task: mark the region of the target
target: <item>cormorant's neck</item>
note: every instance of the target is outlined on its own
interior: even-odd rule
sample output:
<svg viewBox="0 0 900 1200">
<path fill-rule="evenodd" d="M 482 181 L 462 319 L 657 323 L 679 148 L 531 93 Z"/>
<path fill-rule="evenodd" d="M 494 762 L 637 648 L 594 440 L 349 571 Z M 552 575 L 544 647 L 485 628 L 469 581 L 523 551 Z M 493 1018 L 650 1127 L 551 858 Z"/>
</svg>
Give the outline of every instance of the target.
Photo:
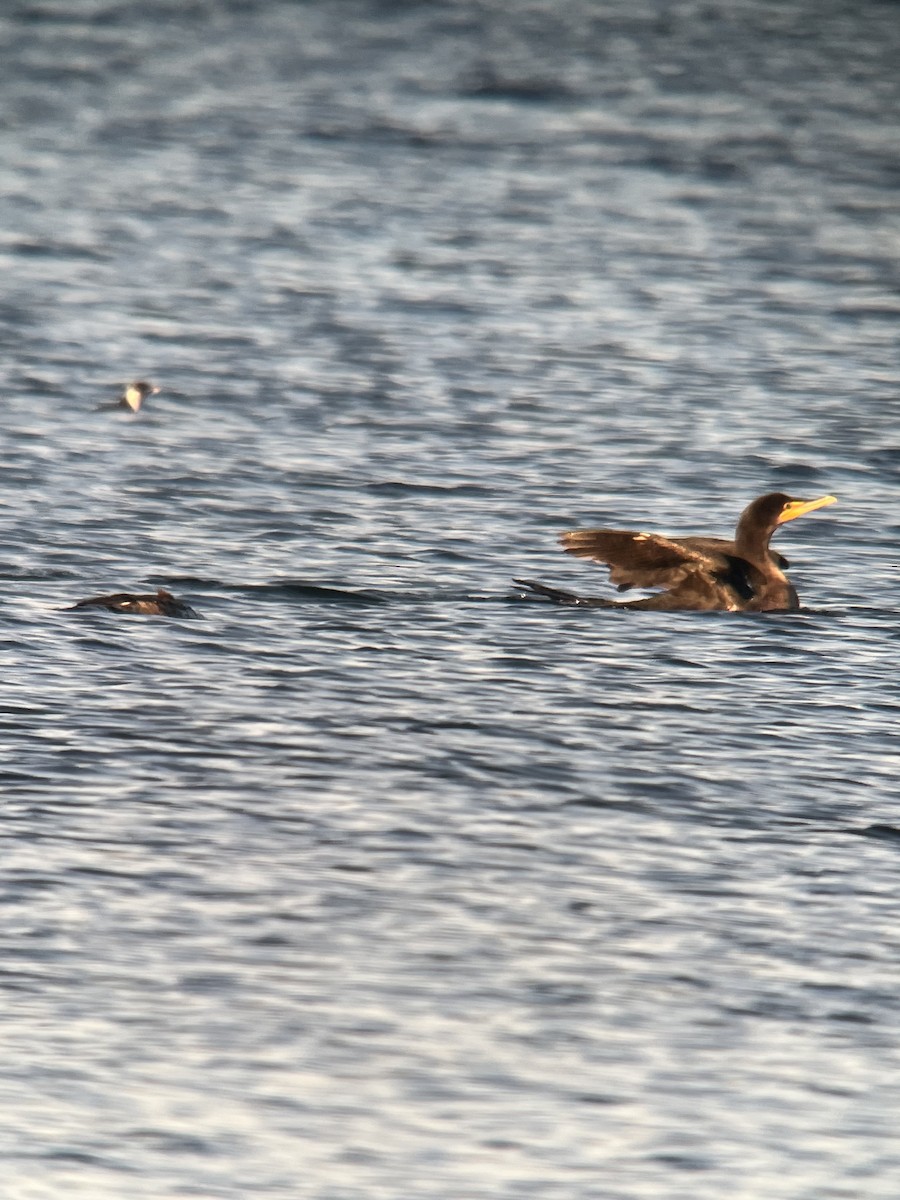
<svg viewBox="0 0 900 1200">
<path fill-rule="evenodd" d="M 741 517 L 735 536 L 735 553 L 752 566 L 754 597 L 748 605 L 749 610 L 762 611 L 796 609 L 799 605 L 797 594 L 784 573 L 773 559 L 769 551 L 769 542 L 775 527 L 762 525 Z"/>
<path fill-rule="evenodd" d="M 768 574 L 768 568 L 772 565 L 769 553 L 769 541 L 773 530 L 759 527 L 742 519 L 738 525 L 735 538 L 735 551 L 737 555 Z"/>
</svg>

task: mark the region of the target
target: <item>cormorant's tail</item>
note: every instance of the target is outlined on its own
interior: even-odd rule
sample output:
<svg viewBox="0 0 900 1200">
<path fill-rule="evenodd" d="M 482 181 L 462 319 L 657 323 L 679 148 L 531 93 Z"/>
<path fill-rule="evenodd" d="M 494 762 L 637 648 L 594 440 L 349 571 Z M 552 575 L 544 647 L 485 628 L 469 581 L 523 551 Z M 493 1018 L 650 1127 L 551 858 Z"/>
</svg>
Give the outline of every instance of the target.
<svg viewBox="0 0 900 1200">
<path fill-rule="evenodd" d="M 608 607 L 615 606 L 612 602 L 599 598 L 593 598 L 581 597 L 573 593 L 531 580 L 515 578 L 513 582 L 537 594 L 545 597 L 557 604 L 568 605 Z"/>
</svg>

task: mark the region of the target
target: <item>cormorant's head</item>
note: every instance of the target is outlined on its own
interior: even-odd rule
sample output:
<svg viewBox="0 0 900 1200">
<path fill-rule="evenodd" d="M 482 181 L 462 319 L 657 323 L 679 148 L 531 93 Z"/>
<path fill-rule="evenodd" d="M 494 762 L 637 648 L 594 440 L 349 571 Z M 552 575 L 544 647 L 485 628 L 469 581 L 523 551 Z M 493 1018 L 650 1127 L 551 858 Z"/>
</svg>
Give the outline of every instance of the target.
<svg viewBox="0 0 900 1200">
<path fill-rule="evenodd" d="M 752 536 L 754 530 L 758 536 L 760 532 L 767 538 L 778 526 L 817 509 L 836 502 L 836 496 L 826 495 L 810 500 L 797 499 L 783 493 L 777 492 L 764 495 L 751 502 L 741 515 L 738 527 L 744 534 Z"/>
</svg>

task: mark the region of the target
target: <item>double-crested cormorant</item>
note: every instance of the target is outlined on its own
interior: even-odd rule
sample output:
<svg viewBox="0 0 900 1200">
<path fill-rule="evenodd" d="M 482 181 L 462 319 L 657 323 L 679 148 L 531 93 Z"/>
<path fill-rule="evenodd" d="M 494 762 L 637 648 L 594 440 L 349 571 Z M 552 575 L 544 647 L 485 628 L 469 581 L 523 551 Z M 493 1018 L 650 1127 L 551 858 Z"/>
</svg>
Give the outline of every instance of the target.
<svg viewBox="0 0 900 1200">
<path fill-rule="evenodd" d="M 559 538 L 567 553 L 608 565 L 611 579 L 621 591 L 634 587 L 658 587 L 666 590 L 636 601 L 618 602 L 601 598 L 587 598 L 525 580 L 514 581 L 561 604 L 651 610 L 679 610 L 770 611 L 798 609 L 798 595 L 783 571 L 788 561 L 769 548 L 769 541 L 778 526 L 837 500 L 829 494 L 813 500 L 799 500 L 778 492 L 756 498 L 741 514 L 733 541 L 703 537 L 672 539 L 653 534 L 611 529 L 580 530 L 563 533 Z"/>
<path fill-rule="evenodd" d="M 177 598 L 161 587 L 155 594 L 136 594 L 122 593 L 93 597 L 82 600 L 69 607 L 68 611 L 90 608 L 100 608 L 119 613 L 150 615 L 157 615 L 180 618 L 196 618 L 200 615 L 184 601 Z"/>
</svg>

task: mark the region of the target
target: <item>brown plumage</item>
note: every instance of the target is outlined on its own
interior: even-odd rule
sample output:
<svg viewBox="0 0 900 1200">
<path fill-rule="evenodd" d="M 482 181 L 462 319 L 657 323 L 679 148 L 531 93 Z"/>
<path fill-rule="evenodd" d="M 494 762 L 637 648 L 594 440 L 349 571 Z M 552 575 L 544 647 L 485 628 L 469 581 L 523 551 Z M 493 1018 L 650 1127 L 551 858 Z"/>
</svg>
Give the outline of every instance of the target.
<svg viewBox="0 0 900 1200">
<path fill-rule="evenodd" d="M 560 603 L 649 610 L 680 610 L 773 611 L 799 608 L 797 593 L 784 573 L 788 561 L 769 548 L 769 540 L 779 525 L 836 501 L 832 495 L 809 501 L 798 500 L 781 493 L 771 493 L 755 499 L 740 516 L 734 540 L 700 537 L 672 539 L 660 535 L 621 530 L 599 529 L 570 531 L 559 538 L 567 553 L 607 565 L 611 581 L 622 591 L 633 587 L 666 589 L 655 595 L 632 601 L 618 602 L 601 598 L 586 598 L 521 579 L 516 581 Z"/>
<path fill-rule="evenodd" d="M 180 618 L 195 618 L 200 615 L 184 601 L 177 598 L 161 587 L 154 595 L 121 593 L 93 597 L 84 599 L 69 607 L 67 611 L 90 608 L 100 608 L 119 613 L 150 615 L 159 615 Z"/>
<path fill-rule="evenodd" d="M 653 553 L 641 553 L 641 547 L 635 552 L 630 566 L 610 565 L 609 578 L 620 592 L 635 588 L 646 588 L 658 586 L 662 583 L 655 568 Z M 735 540 L 711 537 L 688 536 L 674 539 L 657 538 L 658 542 L 668 541 L 682 550 L 729 557 L 736 557 Z M 783 571 L 789 566 L 789 560 L 769 547 L 768 554 L 773 564 Z M 566 539 L 581 533 L 586 534 L 602 531 L 575 531 L 560 536 L 560 540 L 569 553 L 577 554 L 576 550 L 569 550 Z M 653 535 L 628 533 L 624 531 L 603 531 L 611 534 L 618 533 L 633 539 L 639 538 L 650 539 Z"/>
</svg>

